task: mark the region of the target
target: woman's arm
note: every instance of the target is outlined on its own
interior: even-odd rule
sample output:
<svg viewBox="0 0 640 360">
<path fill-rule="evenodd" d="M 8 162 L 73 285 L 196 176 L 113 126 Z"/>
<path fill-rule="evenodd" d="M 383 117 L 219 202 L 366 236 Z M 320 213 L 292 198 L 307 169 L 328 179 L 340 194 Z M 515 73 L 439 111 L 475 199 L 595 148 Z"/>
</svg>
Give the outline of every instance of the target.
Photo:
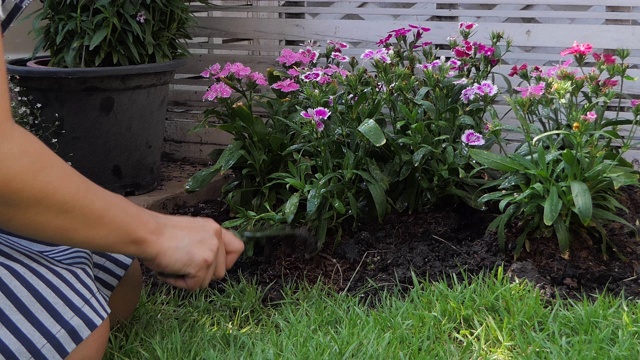
<svg viewBox="0 0 640 360">
<path fill-rule="evenodd" d="M 15 233 L 52 243 L 102 251 L 121 253 L 136 256 L 157 270 L 170 273 L 187 275 L 184 279 L 169 280 L 174 285 L 191 288 L 206 286 L 212 277 L 222 277 L 226 269 L 231 266 L 243 249 L 241 241 L 211 220 L 161 215 L 139 207 L 123 197 L 107 191 L 89 181 L 53 153 L 35 137 L 14 123 L 11 114 L 7 75 L 3 48 L 0 40 L 0 227 Z"/>
</svg>

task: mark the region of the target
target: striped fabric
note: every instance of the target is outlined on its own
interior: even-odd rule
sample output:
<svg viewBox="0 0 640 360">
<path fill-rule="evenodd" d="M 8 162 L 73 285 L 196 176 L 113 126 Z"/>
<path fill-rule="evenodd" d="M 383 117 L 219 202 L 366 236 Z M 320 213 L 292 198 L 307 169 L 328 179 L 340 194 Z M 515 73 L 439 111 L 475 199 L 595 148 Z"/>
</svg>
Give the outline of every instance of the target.
<svg viewBox="0 0 640 360">
<path fill-rule="evenodd" d="M 81 342 L 105 320 L 109 313 L 108 300 L 115 287 L 130 265 L 132 259 L 126 256 L 92 252 L 85 250 L 48 244 L 18 237 L 0 229 L 0 359 L 63 359 Z"/>
<path fill-rule="evenodd" d="M 2 19 L 2 25 L 1 27 L 2 33 L 5 33 L 7 29 L 11 26 L 24 10 L 31 2 L 33 0 L 2 0 L 2 4 L 0 8 L 0 19 Z"/>
</svg>

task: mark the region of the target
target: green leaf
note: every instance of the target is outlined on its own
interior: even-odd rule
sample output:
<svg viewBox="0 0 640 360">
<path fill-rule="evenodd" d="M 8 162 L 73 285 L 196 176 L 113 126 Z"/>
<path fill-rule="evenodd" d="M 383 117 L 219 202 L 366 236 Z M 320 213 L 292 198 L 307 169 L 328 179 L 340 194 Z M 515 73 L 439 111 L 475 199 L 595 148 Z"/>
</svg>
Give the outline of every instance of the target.
<svg viewBox="0 0 640 360">
<path fill-rule="evenodd" d="M 544 207 L 544 212 L 543 217 L 545 225 L 550 226 L 554 223 L 559 214 L 562 207 L 562 202 L 559 197 L 557 187 L 553 186 L 550 191 L 550 193 L 545 202 Z"/>
<path fill-rule="evenodd" d="M 297 192 L 291 196 L 287 201 L 284 206 L 284 213 L 287 223 L 291 223 L 295 217 L 300 199 L 300 192 Z"/>
<path fill-rule="evenodd" d="M 220 172 L 223 172 L 231 168 L 241 156 L 246 153 L 242 150 L 243 143 L 239 141 L 236 141 L 227 146 L 220 156 L 216 165 L 220 167 Z"/>
<path fill-rule="evenodd" d="M 331 202 L 333 206 L 340 214 L 344 214 L 346 213 L 346 209 L 344 205 L 339 199 L 335 198 L 331 200 Z"/>
<path fill-rule="evenodd" d="M 380 184 L 374 183 L 369 182 L 367 185 L 370 192 L 374 201 L 376 207 L 378 218 L 381 222 L 386 214 L 387 210 L 387 201 L 386 203 L 387 198 L 384 189 Z"/>
<path fill-rule="evenodd" d="M 109 28 L 101 28 L 94 34 L 92 38 L 89 46 L 89 50 L 93 50 L 106 36 L 109 32 Z"/>
<path fill-rule="evenodd" d="M 588 225 L 591 220 L 593 210 L 591 194 L 589 188 L 584 182 L 575 180 L 569 182 L 575 207 L 574 211 L 579 217 L 581 221 L 584 225 Z"/>
<path fill-rule="evenodd" d="M 414 166 L 418 166 L 422 160 L 423 156 L 432 148 L 428 147 L 424 146 L 425 147 L 420 147 L 420 149 L 414 153 L 412 158 L 413 164 Z"/>
<path fill-rule="evenodd" d="M 215 176 L 219 174 L 219 167 L 215 166 L 212 166 L 205 169 L 201 170 L 195 174 L 189 179 L 185 185 L 185 190 L 188 192 L 194 192 L 199 190 L 203 188 L 210 183 Z"/>
<path fill-rule="evenodd" d="M 309 193 L 307 200 L 307 214 L 309 215 L 313 215 L 316 211 L 320 202 L 322 199 L 322 192 L 317 188 L 313 188 Z"/>
<path fill-rule="evenodd" d="M 373 119 L 366 119 L 358 126 L 358 130 L 368 139 L 376 146 L 380 146 L 386 143 L 386 139 L 384 134 L 382 130 L 378 125 Z"/>
<path fill-rule="evenodd" d="M 489 167 L 496 170 L 501 171 L 515 171 L 524 170 L 523 166 L 508 157 L 487 151 L 475 149 L 470 149 L 469 152 L 472 158 L 477 161 L 481 164 Z"/>
<path fill-rule="evenodd" d="M 566 258 L 568 257 L 569 253 L 569 249 L 571 237 L 569 230 L 567 225 L 561 220 L 554 223 L 554 227 L 559 247 L 561 251 L 561 255 Z"/>
</svg>

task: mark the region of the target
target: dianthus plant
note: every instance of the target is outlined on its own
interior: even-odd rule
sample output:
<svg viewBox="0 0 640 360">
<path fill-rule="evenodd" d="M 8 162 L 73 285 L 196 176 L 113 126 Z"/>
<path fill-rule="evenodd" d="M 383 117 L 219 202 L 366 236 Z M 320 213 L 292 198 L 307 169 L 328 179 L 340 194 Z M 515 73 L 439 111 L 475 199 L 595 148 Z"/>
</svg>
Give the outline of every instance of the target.
<svg viewBox="0 0 640 360">
<path fill-rule="evenodd" d="M 480 163 L 505 174 L 487 187 L 493 190 L 479 199 L 484 202 L 497 202 L 501 213 L 490 226 L 490 230 L 497 230 L 500 242 L 504 247 L 506 224 L 514 222 L 519 224 L 515 255 L 519 254 L 524 247 L 530 248 L 532 240 L 540 236 L 556 235 L 562 256 L 569 256 L 570 241 L 586 241 L 600 243 L 605 256 L 608 248 L 616 246 L 608 241 L 605 226 L 613 221 L 633 227 L 615 213 L 620 210 L 626 210 L 617 199 L 621 185 L 638 185 L 638 176 L 629 162 L 621 156 L 631 147 L 637 128 L 640 111 L 639 100 L 626 101 L 622 92 L 624 81 L 635 80 L 627 75 L 628 65 L 624 62 L 630 53 L 620 49 L 614 54 L 594 53 L 590 44 L 576 44 L 560 53 L 565 58 L 558 65 L 545 69 L 523 65 L 513 67 L 510 74 L 518 83 L 507 100 L 518 122 L 518 131 L 522 136 L 522 143 L 515 152 L 504 156 L 479 150 L 472 150 L 470 155 Z M 624 106 L 630 106 L 632 115 L 623 118 L 620 114 Z M 586 68 L 587 60 L 593 61 L 594 66 Z"/>
<path fill-rule="evenodd" d="M 322 53 L 310 45 L 299 50 L 283 49 L 277 60 L 282 67 L 260 74 L 239 63 L 215 64 L 202 73 L 213 82 L 204 95 L 204 99 L 213 105 L 205 111 L 201 127 L 214 126 L 233 135 L 234 140 L 224 151 L 214 154 L 215 165 L 196 174 L 187 185 L 187 190 L 197 190 L 219 173 L 230 170 L 233 176 L 224 189 L 227 201 L 240 217 L 226 225 L 257 226 L 265 221 L 309 226 L 318 240 L 313 250 L 321 248 L 329 229 L 335 230 L 338 237 L 344 219 L 355 225 L 361 216 L 368 215 L 381 219 L 394 208 L 400 211 L 419 210 L 450 194 L 471 202 L 476 184 L 467 174 L 474 168 L 470 165 L 469 147 L 491 147 L 498 132 L 486 133 L 496 116 L 491 104 L 497 95 L 497 87 L 492 83 L 491 72 L 509 46 L 508 40 L 502 49 L 503 34 L 493 33 L 489 44 L 471 41 L 476 24 L 461 22 L 458 35 L 449 39 L 447 49 L 438 49 L 426 38 L 429 28 L 413 24 L 391 31 L 377 43 L 377 47 L 366 50 L 358 56 L 346 56 L 349 44 L 330 40 Z"/>
</svg>

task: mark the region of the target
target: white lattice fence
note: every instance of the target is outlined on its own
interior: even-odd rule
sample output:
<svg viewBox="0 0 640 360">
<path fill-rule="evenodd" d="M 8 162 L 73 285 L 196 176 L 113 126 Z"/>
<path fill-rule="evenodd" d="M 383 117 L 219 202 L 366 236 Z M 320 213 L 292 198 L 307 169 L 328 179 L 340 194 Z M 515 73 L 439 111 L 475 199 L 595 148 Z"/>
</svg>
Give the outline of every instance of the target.
<svg viewBox="0 0 640 360">
<path fill-rule="evenodd" d="M 475 39 L 488 42 L 490 31 L 503 31 L 513 39 L 513 47 L 500 71 L 508 71 L 512 64 L 551 65 L 559 61 L 559 52 L 568 47 L 575 41 L 591 43 L 598 51 L 610 52 L 619 47 L 630 48 L 634 76 L 640 75 L 640 0 L 511 0 L 415 1 L 382 0 L 376 1 L 234 1 L 210 1 L 214 6 L 192 5 L 193 10 L 198 15 L 199 23 L 194 32 L 195 38 L 190 46 L 194 54 L 177 77 L 170 98 L 170 109 L 167 125 L 167 153 L 175 157 L 203 158 L 213 147 L 225 144 L 228 138 L 214 130 L 189 134 L 203 107 L 202 95 L 208 83 L 197 76 L 205 67 L 218 62 L 239 61 L 257 70 L 264 70 L 275 65 L 275 59 L 284 46 L 296 48 L 298 44 L 311 39 L 323 42 L 330 39 L 348 42 L 351 46 L 346 55 L 360 55 L 365 48 L 372 48 L 377 40 L 385 36 L 389 30 L 405 26 L 409 23 L 425 25 L 433 29 L 426 35 L 437 44 L 445 44 L 447 36 L 456 35 L 458 23 L 462 21 L 472 21 L 480 24 Z M 640 83 L 625 88 L 632 97 L 640 97 Z"/>
</svg>

